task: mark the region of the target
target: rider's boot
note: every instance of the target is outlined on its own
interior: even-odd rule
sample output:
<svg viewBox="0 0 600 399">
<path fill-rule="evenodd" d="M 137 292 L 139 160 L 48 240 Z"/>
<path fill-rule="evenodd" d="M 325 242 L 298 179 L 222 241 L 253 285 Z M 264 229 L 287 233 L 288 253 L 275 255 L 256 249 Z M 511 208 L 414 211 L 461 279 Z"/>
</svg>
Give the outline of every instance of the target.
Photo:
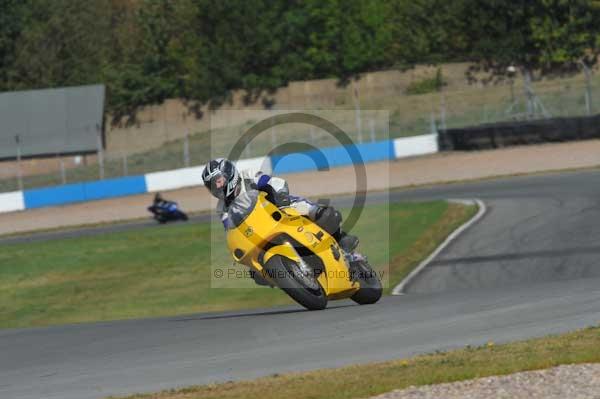
<svg viewBox="0 0 600 399">
<path fill-rule="evenodd" d="M 350 235 L 344 232 L 341 232 L 339 236 L 338 242 L 343 251 L 347 253 L 351 253 L 355 250 L 359 243 L 359 238 L 353 235 Z"/>
<path fill-rule="evenodd" d="M 351 280 L 355 281 L 359 278 L 359 274 L 362 269 L 360 266 L 360 262 L 366 262 L 366 257 L 356 251 L 359 241 L 358 237 L 340 231 L 334 236 L 337 240 L 340 247 L 343 251 L 345 255 L 349 265 L 349 269 Z"/>
</svg>

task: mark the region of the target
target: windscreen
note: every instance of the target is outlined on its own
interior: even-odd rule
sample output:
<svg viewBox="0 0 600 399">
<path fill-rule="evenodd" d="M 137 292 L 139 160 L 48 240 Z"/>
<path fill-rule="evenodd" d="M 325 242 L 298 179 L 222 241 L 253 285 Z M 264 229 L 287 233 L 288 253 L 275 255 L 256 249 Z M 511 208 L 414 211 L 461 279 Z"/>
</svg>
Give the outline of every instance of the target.
<svg viewBox="0 0 600 399">
<path fill-rule="evenodd" d="M 228 211 L 228 215 L 233 225 L 232 228 L 236 228 L 245 220 L 255 207 L 259 194 L 258 190 L 251 189 L 244 192 L 239 195 L 233 202 L 230 206 Z"/>
</svg>

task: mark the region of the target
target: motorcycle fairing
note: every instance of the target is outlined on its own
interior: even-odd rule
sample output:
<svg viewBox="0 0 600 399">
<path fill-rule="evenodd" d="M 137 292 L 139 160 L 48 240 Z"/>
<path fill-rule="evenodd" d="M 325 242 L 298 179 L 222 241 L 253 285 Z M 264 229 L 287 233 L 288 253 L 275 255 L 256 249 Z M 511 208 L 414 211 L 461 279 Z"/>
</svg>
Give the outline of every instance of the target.
<svg viewBox="0 0 600 399">
<path fill-rule="evenodd" d="M 321 259 L 324 269 L 319 275 L 318 280 L 329 299 L 336 299 L 350 297 L 360 288 L 359 284 L 350 280 L 348 265 L 344 256 L 339 256 L 342 252 L 334 238 L 309 219 L 300 215 L 292 208 L 280 209 L 266 199 L 266 193 L 258 193 L 254 206 L 243 218 L 239 218 L 238 226 L 227 231 L 227 240 L 228 246 L 235 260 L 252 268 L 264 275 L 263 266 L 271 257 L 278 255 L 286 257 L 298 263 L 300 256 L 294 247 L 299 245 L 305 248 Z M 292 240 L 285 240 L 288 236 Z"/>
</svg>

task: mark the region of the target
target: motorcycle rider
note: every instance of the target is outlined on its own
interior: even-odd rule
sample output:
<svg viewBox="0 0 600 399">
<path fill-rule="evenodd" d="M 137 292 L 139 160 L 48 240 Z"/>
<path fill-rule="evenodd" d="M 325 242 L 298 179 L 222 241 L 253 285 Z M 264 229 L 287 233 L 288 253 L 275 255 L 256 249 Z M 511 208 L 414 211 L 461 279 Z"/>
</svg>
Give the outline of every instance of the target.
<svg viewBox="0 0 600 399">
<path fill-rule="evenodd" d="M 153 200 L 153 206 L 156 207 L 161 207 L 165 208 L 169 205 L 169 201 L 164 200 L 160 193 L 158 192 L 157 192 Z"/>
<path fill-rule="evenodd" d="M 205 186 L 218 201 L 217 211 L 226 230 L 234 225 L 228 212 L 232 203 L 250 189 L 266 192 L 269 200 L 277 206 L 290 206 L 294 208 L 302 215 L 307 217 L 334 237 L 349 259 L 352 267 L 352 262 L 364 260 L 363 256 L 354 252 L 359 242 L 357 237 L 346 233 L 341 230 L 342 215 L 332 207 L 315 203 L 304 198 L 290 195 L 288 185 L 284 179 L 259 172 L 254 176 L 250 176 L 248 173 L 240 174 L 234 164 L 230 160 L 223 158 L 218 158 L 210 161 L 206 164 L 202 177 Z"/>
<path fill-rule="evenodd" d="M 177 207 L 177 203 L 173 201 L 171 201 L 164 199 L 160 193 L 156 193 L 153 200 L 153 205 L 148 208 L 152 213 L 154 210 L 159 211 L 160 209 L 164 209 L 166 210 L 174 206 Z"/>
<path fill-rule="evenodd" d="M 153 204 L 146 209 L 154 215 L 157 220 L 165 222 L 169 220 L 176 220 L 172 218 L 170 219 L 166 216 L 164 214 L 170 211 L 171 213 L 178 212 L 179 218 L 183 220 L 188 220 L 188 216 L 181 210 L 178 209 L 178 203 L 164 199 L 160 193 L 156 193 L 153 200 Z"/>
</svg>

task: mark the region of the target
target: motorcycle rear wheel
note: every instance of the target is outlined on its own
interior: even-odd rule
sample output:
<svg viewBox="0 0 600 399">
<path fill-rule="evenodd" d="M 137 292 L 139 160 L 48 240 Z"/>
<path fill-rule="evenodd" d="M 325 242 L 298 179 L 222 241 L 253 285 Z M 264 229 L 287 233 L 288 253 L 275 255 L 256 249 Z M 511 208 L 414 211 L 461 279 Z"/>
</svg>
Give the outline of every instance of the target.
<svg viewBox="0 0 600 399">
<path fill-rule="evenodd" d="M 294 300 L 308 310 L 323 310 L 327 305 L 328 300 L 322 287 L 314 276 L 308 276 L 298 275 L 301 273 L 300 268 L 293 260 L 279 255 L 272 256 L 264 266 L 267 273 L 276 284 Z M 307 279 L 313 279 L 311 282 Z"/>
</svg>

